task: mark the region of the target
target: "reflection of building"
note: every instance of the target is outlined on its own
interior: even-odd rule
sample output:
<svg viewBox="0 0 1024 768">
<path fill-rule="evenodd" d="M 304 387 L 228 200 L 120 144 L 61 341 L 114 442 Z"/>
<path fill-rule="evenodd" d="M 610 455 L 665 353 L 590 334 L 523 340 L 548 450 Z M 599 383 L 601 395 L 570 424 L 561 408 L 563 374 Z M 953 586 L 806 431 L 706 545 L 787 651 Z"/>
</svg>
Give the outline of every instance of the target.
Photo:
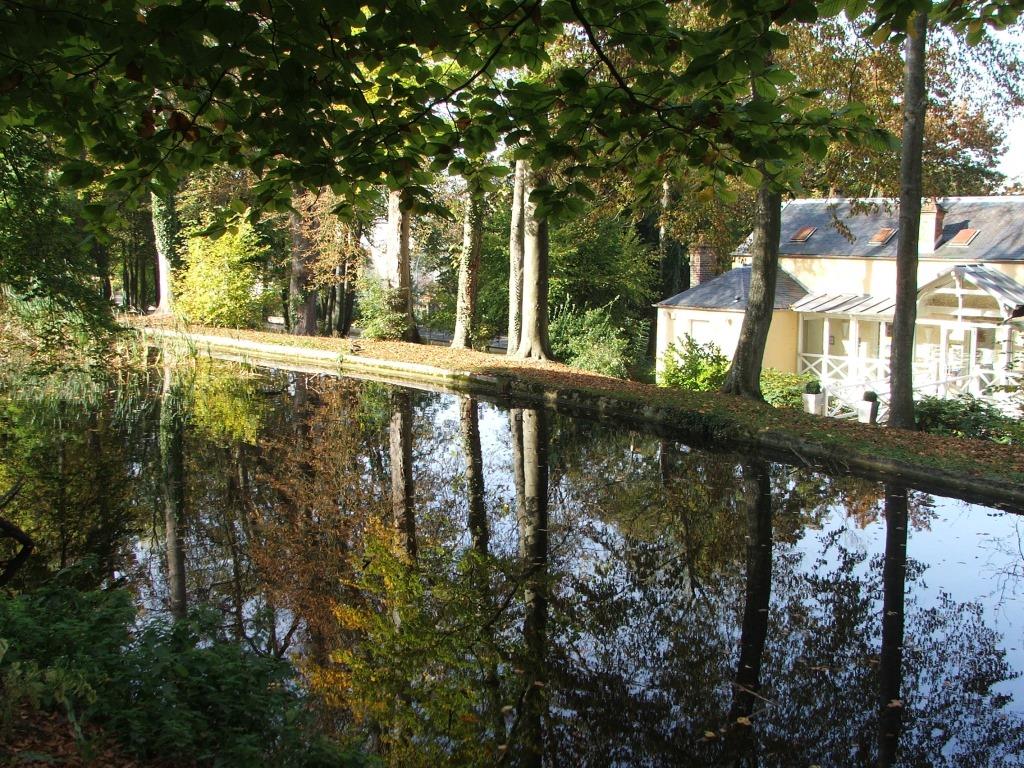
<svg viewBox="0 0 1024 768">
<path fill-rule="evenodd" d="M 844 387 L 886 391 L 895 289 L 898 214 L 894 200 L 862 200 L 856 211 L 848 200 L 794 200 L 784 207 L 782 217 L 779 284 L 765 364 L 786 371 L 812 372 L 835 391 Z M 1024 348 L 1021 320 L 1013 318 L 1024 311 L 1024 197 L 964 197 L 925 202 L 919 235 L 918 311 L 914 386 L 922 392 L 980 391 L 985 386 L 1005 380 L 1007 370 L 1019 364 Z M 736 269 L 703 281 L 711 254 L 698 246 L 692 256 L 690 289 L 658 304 L 658 367 L 669 344 L 688 334 L 701 343 L 713 341 L 729 355 L 737 340 L 749 284 L 749 240 L 734 253 Z"/>
</svg>

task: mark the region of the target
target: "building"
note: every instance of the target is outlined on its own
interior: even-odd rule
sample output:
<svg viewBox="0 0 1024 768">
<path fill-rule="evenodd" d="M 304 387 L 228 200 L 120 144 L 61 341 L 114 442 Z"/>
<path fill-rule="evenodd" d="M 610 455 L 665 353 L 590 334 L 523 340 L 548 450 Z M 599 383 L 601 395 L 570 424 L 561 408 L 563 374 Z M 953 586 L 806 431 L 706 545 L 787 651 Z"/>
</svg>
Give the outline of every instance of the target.
<svg viewBox="0 0 1024 768">
<path fill-rule="evenodd" d="M 773 320 L 765 355 L 765 366 L 789 372 L 811 372 L 835 394 L 844 389 L 887 391 L 895 293 L 898 214 L 896 201 L 881 199 L 864 200 L 809 199 L 790 201 L 782 210 L 778 285 Z M 915 355 L 915 389 L 928 394 L 983 390 L 986 386 L 1005 382 L 1008 371 L 1022 366 L 1024 343 L 1024 197 L 961 197 L 927 201 L 923 206 L 919 236 L 918 309 Z M 722 275 L 710 276 L 713 254 L 698 245 L 691 255 L 691 288 L 656 305 L 658 312 L 658 370 L 662 369 L 666 348 L 688 334 L 701 344 L 713 340 L 727 356 L 734 350 L 746 304 L 750 272 L 749 239 L 734 252 L 734 268 Z"/>
</svg>

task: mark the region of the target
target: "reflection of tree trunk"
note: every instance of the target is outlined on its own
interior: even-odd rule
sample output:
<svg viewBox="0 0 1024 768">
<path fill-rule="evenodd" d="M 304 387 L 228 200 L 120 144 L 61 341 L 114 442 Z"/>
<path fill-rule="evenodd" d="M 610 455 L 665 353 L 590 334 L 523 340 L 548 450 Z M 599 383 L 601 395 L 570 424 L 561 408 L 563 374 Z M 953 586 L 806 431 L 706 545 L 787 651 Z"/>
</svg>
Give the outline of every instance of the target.
<svg viewBox="0 0 1024 768">
<path fill-rule="evenodd" d="M 526 515 L 524 489 L 525 485 L 523 462 L 523 409 L 510 409 L 509 415 L 512 451 L 513 474 L 515 489 L 515 509 L 517 524 L 521 532 Z M 522 559 L 526 557 L 525 539 L 520 534 L 519 541 L 519 554 Z"/>
<path fill-rule="evenodd" d="M 737 717 L 751 715 L 756 696 L 761 687 L 760 674 L 768 627 L 772 564 L 772 516 L 770 480 L 767 463 L 762 460 L 752 460 L 744 466 L 744 479 L 750 488 L 750 497 L 747 507 L 747 534 L 746 595 L 740 643 L 740 651 L 730 720 L 734 722 Z"/>
<path fill-rule="evenodd" d="M 466 466 L 466 478 L 469 502 L 468 526 L 474 547 L 482 557 L 488 553 L 489 538 L 485 500 L 485 492 L 479 426 L 478 406 L 475 398 L 463 397 L 461 401 L 461 427 Z"/>
<path fill-rule="evenodd" d="M 414 497 L 415 493 L 412 460 L 412 405 L 410 391 L 403 389 L 396 389 L 391 395 L 390 446 L 390 454 L 392 498 L 392 506 L 395 523 L 399 531 L 403 546 L 410 559 L 415 560 L 417 555 L 416 530 L 414 511 Z"/>
<path fill-rule="evenodd" d="M 880 683 L 879 700 L 880 711 L 879 724 L 879 766 L 884 768 L 896 764 L 904 708 L 900 696 L 902 677 L 902 655 L 904 636 L 904 604 L 907 561 L 908 505 L 906 488 L 893 484 L 885 484 L 886 545 L 883 572 L 883 591 L 882 642 L 879 676 Z"/>
<path fill-rule="evenodd" d="M 159 428 L 159 438 L 162 475 L 161 474 L 166 534 L 166 550 L 168 577 L 169 606 L 172 617 L 183 618 L 187 610 L 186 595 L 184 537 L 185 493 L 184 462 L 184 404 L 172 380 L 172 370 L 169 366 L 164 368 L 164 376 Z"/>
<path fill-rule="evenodd" d="M 524 515 L 519 522 L 521 549 L 525 551 L 528 569 L 524 593 L 525 617 L 523 630 L 526 656 L 524 660 L 525 686 L 520 717 L 523 765 L 538 766 L 542 765 L 544 752 L 543 723 L 547 705 L 546 684 L 547 680 L 545 659 L 548 604 L 547 570 L 548 544 L 548 441 L 547 414 L 543 410 L 527 409 L 522 412 L 522 440 Z"/>
</svg>

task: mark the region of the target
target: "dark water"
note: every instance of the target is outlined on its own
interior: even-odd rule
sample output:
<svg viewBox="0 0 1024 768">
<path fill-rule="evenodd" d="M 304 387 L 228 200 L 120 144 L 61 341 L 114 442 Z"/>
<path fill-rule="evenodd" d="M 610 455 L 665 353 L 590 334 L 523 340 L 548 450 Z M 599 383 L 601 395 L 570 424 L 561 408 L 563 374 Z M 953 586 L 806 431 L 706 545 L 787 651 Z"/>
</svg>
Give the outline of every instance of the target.
<svg viewBox="0 0 1024 768">
<path fill-rule="evenodd" d="M 222 616 L 223 632 L 258 653 L 288 656 L 326 731 L 354 736 L 389 765 L 907 765 L 992 766 L 1024 764 L 1024 617 L 1024 518 L 909 489 L 771 463 L 756 457 L 705 451 L 605 424 L 352 380 L 204 365 L 151 374 L 74 402 L 11 389 L 0 398 L 0 493 L 21 477 L 26 485 L 4 515 L 23 527 L 39 545 L 11 586 L 29 587 L 67 566 L 89 560 L 100 584 L 127 583 L 136 591 L 142 615 L 211 606 Z"/>
</svg>

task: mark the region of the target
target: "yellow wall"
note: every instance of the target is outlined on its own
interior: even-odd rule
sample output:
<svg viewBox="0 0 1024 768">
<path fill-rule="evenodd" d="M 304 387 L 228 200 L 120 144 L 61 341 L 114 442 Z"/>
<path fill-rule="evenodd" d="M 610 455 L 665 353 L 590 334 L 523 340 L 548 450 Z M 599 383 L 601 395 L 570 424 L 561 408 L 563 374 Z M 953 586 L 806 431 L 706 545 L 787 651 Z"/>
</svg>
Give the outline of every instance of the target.
<svg viewBox="0 0 1024 768">
<path fill-rule="evenodd" d="M 780 267 L 791 275 L 811 293 L 869 294 L 879 296 L 894 296 L 896 275 L 895 260 L 780 256 Z M 922 258 L 919 263 L 918 284 L 923 286 L 959 263 L 972 263 L 947 260 L 929 260 Z M 1006 263 L 986 262 L 985 266 L 998 270 L 1024 285 L 1024 263 Z M 749 259 L 737 258 L 736 263 L 749 263 Z"/>
<path fill-rule="evenodd" d="M 700 343 L 714 342 L 725 355 L 731 358 L 735 350 L 743 320 L 743 312 L 685 309 L 658 308 L 657 346 L 657 372 L 662 372 L 664 365 L 664 352 L 671 342 L 679 344 L 684 335 L 691 334 Z M 796 361 L 798 317 L 796 313 L 786 310 L 774 312 L 764 355 L 764 366 L 788 372 L 796 372 Z"/>
</svg>

